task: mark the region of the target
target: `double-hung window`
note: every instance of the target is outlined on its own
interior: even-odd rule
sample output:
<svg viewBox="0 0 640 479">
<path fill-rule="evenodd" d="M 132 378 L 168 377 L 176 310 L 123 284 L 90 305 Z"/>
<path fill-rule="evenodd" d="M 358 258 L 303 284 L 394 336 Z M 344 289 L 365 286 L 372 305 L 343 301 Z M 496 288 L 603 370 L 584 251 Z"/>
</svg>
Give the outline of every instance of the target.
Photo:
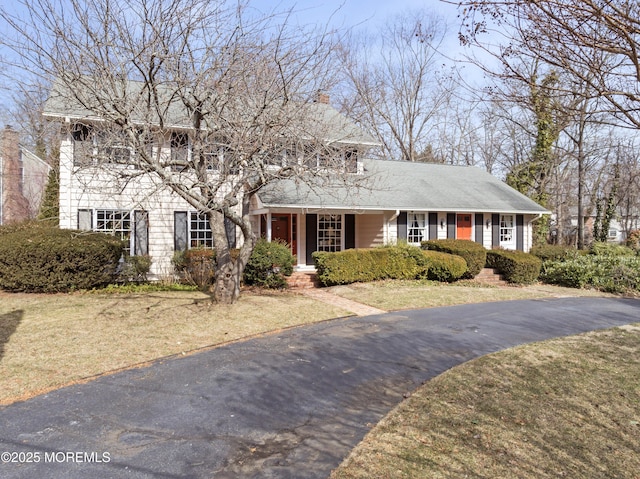
<svg viewBox="0 0 640 479">
<path fill-rule="evenodd" d="M 513 242 L 514 236 L 514 215 L 501 215 L 500 220 L 500 243 L 509 243 Z"/>
<path fill-rule="evenodd" d="M 318 214 L 318 227 L 317 231 L 318 237 L 318 251 L 335 252 L 342 250 L 342 214 Z"/>
<path fill-rule="evenodd" d="M 199 247 L 206 248 L 213 248 L 212 230 L 211 229 L 208 217 L 206 214 L 195 212 L 190 212 L 190 218 L 189 239 L 190 248 L 195 248 Z"/>
<path fill-rule="evenodd" d="M 188 135 L 185 133 L 172 132 L 170 143 L 171 155 L 170 159 L 171 163 L 171 168 L 173 171 L 180 172 L 185 170 L 189 167 L 190 153 L 190 144 Z"/>
<path fill-rule="evenodd" d="M 407 215 L 407 242 L 411 244 L 419 244 L 426 239 L 426 213 L 421 213 L 409 212 Z"/>
<path fill-rule="evenodd" d="M 94 231 L 110 234 L 122 240 L 125 246 L 125 250 L 127 254 L 131 254 L 131 245 L 132 229 L 131 212 L 126 210 L 95 210 L 96 220 Z"/>
</svg>

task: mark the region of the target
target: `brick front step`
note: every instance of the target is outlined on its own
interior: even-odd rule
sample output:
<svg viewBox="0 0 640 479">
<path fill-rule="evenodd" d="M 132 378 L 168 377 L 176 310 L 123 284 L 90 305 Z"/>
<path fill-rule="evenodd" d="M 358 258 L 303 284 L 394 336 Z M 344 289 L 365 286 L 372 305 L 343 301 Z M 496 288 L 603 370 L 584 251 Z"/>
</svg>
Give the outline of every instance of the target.
<svg viewBox="0 0 640 479">
<path fill-rule="evenodd" d="M 487 283 L 495 285 L 501 285 L 503 286 L 508 284 L 502 277 L 498 272 L 498 271 L 492 268 L 483 268 L 480 272 L 474 279 L 480 282 Z"/>
<path fill-rule="evenodd" d="M 314 272 L 295 272 L 287 278 L 287 284 L 290 289 L 308 289 L 317 287 L 317 274 Z"/>
</svg>

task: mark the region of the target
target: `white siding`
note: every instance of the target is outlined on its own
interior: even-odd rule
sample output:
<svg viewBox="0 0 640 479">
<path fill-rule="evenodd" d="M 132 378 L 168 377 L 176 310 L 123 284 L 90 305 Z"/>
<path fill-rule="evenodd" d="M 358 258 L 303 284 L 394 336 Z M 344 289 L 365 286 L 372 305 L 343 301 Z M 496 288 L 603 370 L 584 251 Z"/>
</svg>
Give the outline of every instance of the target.
<svg viewBox="0 0 640 479">
<path fill-rule="evenodd" d="M 146 210 L 149 214 L 148 222 L 149 230 L 149 254 L 152 258 L 150 277 L 157 279 L 169 276 L 173 273 L 172 260 L 174 253 L 174 211 L 194 211 L 189 204 L 149 175 L 132 177 L 126 182 L 121 175 L 122 171 L 86 168 L 74 172 L 73 161 L 73 142 L 68 138 L 61 143 L 60 162 L 60 228 L 76 229 L 78 225 L 78 209 L 90 209 Z M 123 166 L 109 165 L 113 168 L 126 168 Z"/>
<path fill-rule="evenodd" d="M 355 217 L 355 227 L 356 231 L 355 244 L 356 248 L 366 248 L 384 245 L 384 225 L 385 219 L 383 214 L 362 214 Z"/>
</svg>

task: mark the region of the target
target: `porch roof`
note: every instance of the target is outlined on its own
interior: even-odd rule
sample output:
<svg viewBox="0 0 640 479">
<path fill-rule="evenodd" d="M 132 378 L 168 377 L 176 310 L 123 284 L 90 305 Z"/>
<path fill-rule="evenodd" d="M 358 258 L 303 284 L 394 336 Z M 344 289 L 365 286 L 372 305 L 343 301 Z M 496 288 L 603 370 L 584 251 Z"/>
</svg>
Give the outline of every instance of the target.
<svg viewBox="0 0 640 479">
<path fill-rule="evenodd" d="M 262 204 L 266 208 L 291 208 L 363 211 L 370 210 L 390 210 L 500 213 L 543 214 L 549 211 L 485 171 L 475 167 L 364 159 L 364 174 L 341 178 L 337 176 L 330 181 L 317 180 L 309 182 L 283 180 L 263 188 L 258 195 Z"/>
</svg>

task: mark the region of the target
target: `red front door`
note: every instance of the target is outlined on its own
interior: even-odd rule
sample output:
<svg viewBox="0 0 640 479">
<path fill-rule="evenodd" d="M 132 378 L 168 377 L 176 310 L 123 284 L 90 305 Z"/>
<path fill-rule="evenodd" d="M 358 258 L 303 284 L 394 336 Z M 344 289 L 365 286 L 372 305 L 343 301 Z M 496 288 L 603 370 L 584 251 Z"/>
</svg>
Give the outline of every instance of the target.
<svg viewBox="0 0 640 479">
<path fill-rule="evenodd" d="M 457 239 L 472 240 L 472 222 L 470 214 L 457 214 L 456 237 Z"/>
<path fill-rule="evenodd" d="M 279 240 L 291 246 L 292 253 L 295 255 L 297 253 L 296 246 L 296 228 L 297 230 L 296 220 L 297 216 L 290 214 L 272 214 L 271 221 L 271 235 L 272 241 Z"/>
</svg>

